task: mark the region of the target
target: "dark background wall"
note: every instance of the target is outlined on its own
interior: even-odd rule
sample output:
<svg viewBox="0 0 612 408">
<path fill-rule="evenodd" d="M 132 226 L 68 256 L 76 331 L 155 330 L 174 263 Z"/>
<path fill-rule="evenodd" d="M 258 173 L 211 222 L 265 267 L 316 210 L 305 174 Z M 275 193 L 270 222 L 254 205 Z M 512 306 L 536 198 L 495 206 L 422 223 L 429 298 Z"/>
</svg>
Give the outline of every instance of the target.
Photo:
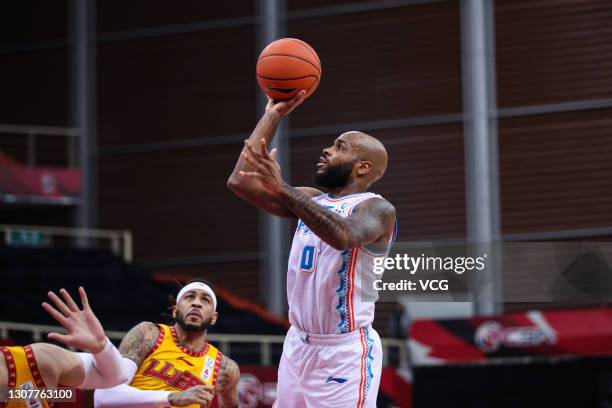
<svg viewBox="0 0 612 408">
<path fill-rule="evenodd" d="M 132 230 L 135 238 L 135 258 L 157 275 L 204 275 L 220 286 L 229 284 L 237 294 L 262 302 L 266 295 L 260 291 L 258 212 L 231 194 L 225 184 L 242 144 L 257 121 L 255 67 L 258 52 L 255 2 L 139 1 L 98 0 L 98 50 L 97 77 L 99 228 Z M 391 201 L 398 210 L 401 241 L 465 237 L 465 194 L 462 107 L 462 71 L 460 1 L 441 1 L 374 9 L 386 2 L 289 0 L 288 5 L 287 35 L 304 39 L 316 49 L 323 63 L 323 78 L 318 91 L 290 118 L 290 181 L 296 185 L 308 185 L 320 150 L 344 130 L 365 130 L 382 139 L 391 154 L 387 177 L 373 188 Z M 502 233 L 510 234 L 611 227 L 612 191 L 612 129 L 612 3 L 605 0 L 495 0 L 495 21 Z M 28 1 L 4 3 L 0 19 L 0 123 L 70 126 L 70 79 L 67 2 Z M 0 219 L 4 224 L 27 218 L 35 223 L 70 224 L 70 209 L 15 208 L 2 204 Z M 0 149 L 24 161 L 22 137 L 1 135 Z M 65 166 L 61 145 L 50 144 L 41 162 Z M 363 11 L 345 12 L 341 5 L 360 4 Z"/>
</svg>

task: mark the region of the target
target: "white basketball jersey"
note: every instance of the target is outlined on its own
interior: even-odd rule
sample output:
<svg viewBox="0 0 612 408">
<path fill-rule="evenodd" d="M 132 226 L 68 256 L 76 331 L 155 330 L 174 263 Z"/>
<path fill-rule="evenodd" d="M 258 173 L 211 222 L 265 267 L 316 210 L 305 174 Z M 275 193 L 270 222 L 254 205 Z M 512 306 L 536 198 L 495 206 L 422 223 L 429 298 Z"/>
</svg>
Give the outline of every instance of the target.
<svg viewBox="0 0 612 408">
<path fill-rule="evenodd" d="M 294 236 L 288 263 L 287 290 L 290 323 L 299 330 L 309 333 L 322 334 L 348 333 L 371 324 L 374 318 L 375 302 L 360 302 L 362 273 L 373 273 L 373 258 L 381 256 L 386 256 L 390 245 L 395 238 L 395 230 L 392 236 L 386 251 L 369 251 L 362 247 L 358 247 L 343 251 L 336 250 L 313 233 L 303 222 L 299 220 Z M 371 198 L 382 196 L 369 192 L 363 192 L 335 198 L 330 198 L 328 194 L 312 198 L 317 203 L 345 217 L 351 214 L 359 203 Z"/>
</svg>

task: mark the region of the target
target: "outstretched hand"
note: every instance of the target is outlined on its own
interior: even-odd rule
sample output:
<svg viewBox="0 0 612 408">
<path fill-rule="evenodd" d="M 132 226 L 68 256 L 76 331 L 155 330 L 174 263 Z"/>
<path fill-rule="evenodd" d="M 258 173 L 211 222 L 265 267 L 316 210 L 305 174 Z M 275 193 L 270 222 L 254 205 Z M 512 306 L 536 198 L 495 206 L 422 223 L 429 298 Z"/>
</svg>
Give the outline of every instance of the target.
<svg viewBox="0 0 612 408">
<path fill-rule="evenodd" d="M 60 293 L 64 299 L 64 302 L 52 291 L 48 292 L 48 295 L 58 309 L 45 302 L 41 306 L 66 330 L 67 334 L 62 334 L 54 332 L 48 334 L 49 339 L 95 354 L 103 350 L 106 345 L 107 340 L 102 326 L 90 307 L 85 290 L 79 286 L 79 292 L 83 308 L 81 311 L 77 304 L 65 289 L 61 289 Z"/>
<path fill-rule="evenodd" d="M 268 96 L 268 103 L 266 107 L 266 112 L 272 112 L 277 114 L 281 117 L 287 116 L 290 113 L 304 101 L 306 96 L 306 91 L 301 89 L 292 99 L 285 101 L 275 101 Z"/>
<path fill-rule="evenodd" d="M 284 184 L 284 180 L 282 178 L 280 165 L 276 160 L 276 154 L 277 150 L 275 148 L 268 152 L 265 139 L 262 139 L 258 153 L 249 141 L 245 141 L 245 148 L 241 154 L 244 160 L 252 167 L 252 171 L 239 171 L 240 177 L 256 179 L 260 181 L 264 188 L 274 195 L 279 194 Z"/>
</svg>

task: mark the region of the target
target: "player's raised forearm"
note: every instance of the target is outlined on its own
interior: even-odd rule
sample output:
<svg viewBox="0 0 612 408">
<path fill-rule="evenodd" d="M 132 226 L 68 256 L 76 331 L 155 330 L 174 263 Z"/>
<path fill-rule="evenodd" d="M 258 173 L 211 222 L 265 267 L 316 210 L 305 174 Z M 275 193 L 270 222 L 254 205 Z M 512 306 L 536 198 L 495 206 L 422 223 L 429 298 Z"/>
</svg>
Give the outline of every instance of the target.
<svg viewBox="0 0 612 408">
<path fill-rule="evenodd" d="M 239 172 L 248 172 L 253 170 L 252 166 L 244 159 L 243 153 L 247 148 L 245 144 L 234 169 L 227 182 L 227 187 L 239 197 L 251 204 L 269 213 L 282 217 L 291 217 L 294 215 L 272 196 L 262 185 L 258 180 L 252 179 L 246 179 L 239 176 Z M 263 138 L 268 145 L 273 138 L 281 118 L 278 113 L 271 111 L 267 111 L 262 117 L 248 140 L 250 146 L 260 149 Z"/>
<path fill-rule="evenodd" d="M 246 162 L 241 154 L 233 171 L 227 182 L 228 187 L 239 196 L 257 206 L 274 214 L 284 216 L 289 216 L 288 211 L 275 203 L 271 205 L 266 203 L 274 199 L 257 180 L 246 180 L 238 176 L 240 172 L 250 172 L 254 168 Z M 276 132 L 282 118 L 290 113 L 304 101 L 306 95 L 306 91 L 302 90 L 289 101 L 275 101 L 269 98 L 264 115 L 262 116 L 250 137 L 248 141 L 253 148 L 258 151 L 263 140 L 269 145 Z M 245 152 L 245 146 L 241 152 Z"/>
<path fill-rule="evenodd" d="M 278 195 L 279 200 L 310 228 L 315 234 L 328 244 L 338 250 L 345 250 L 361 244 L 360 239 L 353 229 L 351 221 L 321 206 L 315 202 L 308 196 L 297 189 L 291 186 L 284 184 Z"/>
<path fill-rule="evenodd" d="M 254 149 L 260 150 L 262 138 L 269 145 L 273 138 L 279 125 L 281 118 L 279 114 L 274 111 L 266 111 L 259 121 L 248 140 Z M 253 180 L 244 180 L 239 177 L 239 171 L 252 171 L 253 168 L 245 161 L 241 153 L 227 184 L 230 189 L 236 193 L 255 192 L 261 192 L 263 188 L 260 183 Z M 242 152 L 247 148 L 243 147 Z"/>
</svg>

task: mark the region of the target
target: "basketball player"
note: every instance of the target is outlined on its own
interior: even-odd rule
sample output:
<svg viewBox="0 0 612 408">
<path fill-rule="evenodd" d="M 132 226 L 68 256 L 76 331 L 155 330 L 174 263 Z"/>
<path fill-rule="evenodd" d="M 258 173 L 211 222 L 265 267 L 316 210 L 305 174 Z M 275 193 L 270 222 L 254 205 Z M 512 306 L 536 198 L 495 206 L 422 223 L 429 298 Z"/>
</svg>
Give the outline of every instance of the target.
<svg viewBox="0 0 612 408">
<path fill-rule="evenodd" d="M 299 219 L 288 261 L 287 292 L 291 327 L 286 337 L 279 369 L 276 406 L 283 408 L 310 407 L 375 407 L 382 366 L 382 348 L 378 334 L 371 326 L 374 316 L 374 303 L 361 302 L 359 296 L 363 275 L 372 273 L 374 257 L 386 256 L 395 234 L 396 217 L 394 207 L 379 195 L 367 191 L 369 187 L 384 175 L 387 165 L 386 150 L 380 141 L 364 133 L 353 131 L 342 134 L 328 147 L 323 149 L 313 180 L 321 190 L 308 187 L 293 188 L 282 179 L 280 166 L 275 159 L 276 150 L 267 150 L 281 119 L 304 101 L 306 91 L 302 91 L 289 102 L 269 101 L 263 116 L 244 147 L 227 186 L 243 199 L 272 214 Z"/>
<path fill-rule="evenodd" d="M 47 293 L 57 309 L 45 302 L 43 306 L 66 330 L 67 334 L 49 333 L 48 338 L 86 351 L 90 353 L 75 353 L 51 344 L 37 343 L 22 347 L 0 347 L 0 386 L 5 387 L 5 397 L 9 397 L 8 390 L 43 390 L 55 387 L 59 384 L 66 387 L 74 387 L 91 389 L 111 387 L 126 381 L 129 375 L 119 352 L 105 336 L 103 328 L 91 309 L 84 288 L 79 288 L 83 309 L 79 308 L 68 292 L 63 289 L 60 290 L 65 302 L 52 292 Z M 6 403 L 0 402 L 0 407 L 16 408 L 21 407 L 49 407 L 50 403 L 38 398 L 26 399 L 11 399 Z"/>
<path fill-rule="evenodd" d="M 94 395 L 94 403 L 97 408 L 114 407 L 163 407 L 170 406 L 199 408 L 209 406 L 214 396 L 217 395 L 219 408 L 233 408 L 239 406 L 237 387 L 240 376 L 237 364 L 206 341 L 207 330 L 218 320 L 216 296 L 211 286 L 203 281 L 193 280 L 179 291 L 171 313 L 176 323 L 172 326 L 143 322 L 133 328 L 123 339 L 119 349 L 123 356 L 133 361 L 137 367 L 129 385 L 125 384 L 106 390 L 97 390 Z"/>
</svg>

